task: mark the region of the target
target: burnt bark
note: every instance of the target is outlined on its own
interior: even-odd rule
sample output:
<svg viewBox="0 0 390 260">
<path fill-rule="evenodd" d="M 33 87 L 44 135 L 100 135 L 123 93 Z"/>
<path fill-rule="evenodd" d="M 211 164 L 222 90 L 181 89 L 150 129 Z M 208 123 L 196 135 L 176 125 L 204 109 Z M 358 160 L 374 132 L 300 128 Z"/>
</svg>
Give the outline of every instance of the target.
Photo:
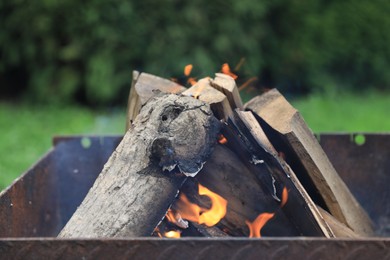
<svg viewBox="0 0 390 260">
<path fill-rule="evenodd" d="M 130 237 L 149 236 L 164 216 L 178 192 L 186 177 L 195 175 L 200 170 L 212 151 L 219 128 L 219 122 L 213 115 L 208 105 L 198 100 L 188 97 L 169 94 L 153 98 L 142 108 L 133 125 L 127 132 L 119 145 L 108 161 L 84 200 L 59 235 L 59 237 Z"/>
</svg>

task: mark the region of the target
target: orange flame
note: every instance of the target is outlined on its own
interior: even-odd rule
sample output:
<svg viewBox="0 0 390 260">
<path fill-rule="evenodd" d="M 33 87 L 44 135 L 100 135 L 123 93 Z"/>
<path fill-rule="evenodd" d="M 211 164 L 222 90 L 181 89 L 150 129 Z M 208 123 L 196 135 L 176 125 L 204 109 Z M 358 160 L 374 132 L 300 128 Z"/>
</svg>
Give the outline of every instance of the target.
<svg viewBox="0 0 390 260">
<path fill-rule="evenodd" d="M 251 238 L 255 237 L 257 238 L 261 237 L 261 230 L 268 221 L 273 217 L 275 213 L 262 213 L 252 222 L 246 221 L 247 226 L 249 227 L 250 233 L 249 237 Z"/>
<path fill-rule="evenodd" d="M 222 70 L 221 68 L 222 73 L 223 73 L 230 76 L 234 79 L 237 79 L 238 77 L 237 75 L 232 72 L 231 71 L 229 66 L 228 63 L 224 63 L 222 66 Z"/>
<path fill-rule="evenodd" d="M 211 199 L 212 205 L 210 209 L 202 214 L 199 218 L 199 224 L 203 224 L 203 223 L 210 227 L 215 225 L 226 215 L 227 201 L 223 198 L 217 194 L 212 192 L 203 186 L 199 184 L 199 194 L 208 196 Z"/>
<path fill-rule="evenodd" d="M 171 238 L 179 238 L 181 237 L 181 233 L 178 231 L 172 230 L 164 233 L 164 237 Z"/>
<path fill-rule="evenodd" d="M 286 187 L 284 187 L 282 193 L 282 198 L 280 207 L 282 207 L 287 203 L 288 197 L 288 191 Z"/>
<path fill-rule="evenodd" d="M 185 194 L 181 193 L 179 199 L 176 203 L 177 208 L 177 212 L 182 216 L 182 218 L 190 221 L 198 223 L 199 221 L 199 216 L 201 213 L 202 208 L 198 206 L 199 205 L 190 202 Z"/>
<path fill-rule="evenodd" d="M 184 69 L 184 75 L 188 77 L 190 75 L 193 68 L 193 65 L 191 64 L 189 64 L 185 66 Z"/>
<path fill-rule="evenodd" d="M 263 214 L 259 214 L 257 218 L 252 222 L 248 221 L 246 221 L 246 223 L 249 229 L 250 233 L 249 238 L 256 237 L 261 237 L 261 230 L 264 226 L 275 214 L 276 213 L 261 213 Z M 286 187 L 284 187 L 282 193 L 282 197 L 280 207 L 281 208 L 287 203 L 288 199 L 288 191 Z"/>
<path fill-rule="evenodd" d="M 215 225 L 226 215 L 227 201 L 223 198 L 217 194 L 209 190 L 203 186 L 199 184 L 199 194 L 208 196 L 210 199 L 212 204 L 210 209 L 203 208 L 195 204 L 190 202 L 187 197 L 183 194 L 180 195 L 178 203 L 177 202 L 178 212 L 182 218 L 200 224 L 204 224 L 210 227 Z"/>
<path fill-rule="evenodd" d="M 174 214 L 172 210 L 170 209 L 169 209 L 166 215 L 167 220 L 172 223 L 175 223 L 176 221 L 175 215 Z"/>
<path fill-rule="evenodd" d="M 227 140 L 225 136 L 221 134 L 219 137 L 218 142 L 221 144 L 226 144 L 227 142 Z"/>
<path fill-rule="evenodd" d="M 197 83 L 196 78 L 192 77 L 190 77 L 187 79 L 187 83 L 188 83 L 192 86 L 196 84 Z"/>
</svg>

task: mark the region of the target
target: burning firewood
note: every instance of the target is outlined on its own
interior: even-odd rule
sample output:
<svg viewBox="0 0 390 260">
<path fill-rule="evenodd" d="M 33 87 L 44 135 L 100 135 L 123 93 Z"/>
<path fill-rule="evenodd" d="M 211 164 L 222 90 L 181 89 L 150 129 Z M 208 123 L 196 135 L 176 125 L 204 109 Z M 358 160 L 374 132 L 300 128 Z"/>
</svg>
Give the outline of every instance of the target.
<svg viewBox="0 0 390 260">
<path fill-rule="evenodd" d="M 59 237 L 128 237 L 149 236 L 165 214 L 187 176 L 194 176 L 199 172 L 211 152 L 213 146 L 216 142 L 219 123 L 213 115 L 208 105 L 198 100 L 189 97 L 170 94 L 156 97 L 147 102 L 115 151 L 112 155 L 82 203 L 61 232 Z"/>
<path fill-rule="evenodd" d="M 187 89 L 175 83 L 149 74 L 134 72 L 128 107 L 127 131 L 121 143 L 111 157 L 81 205 L 61 232 L 59 237 L 121 237 L 157 235 L 163 237 L 177 238 L 183 235 L 212 237 L 235 236 L 291 236 L 356 237 L 360 234 L 370 234 L 369 222 L 356 202 L 313 140 L 307 128 L 294 109 L 289 107 L 278 92 L 273 91 L 248 103 L 246 107 L 254 111 L 243 111 L 243 105 L 232 73 L 228 66 L 224 65 L 223 74 L 217 73 L 215 79 L 205 78 L 196 82 L 192 80 L 193 86 Z M 184 73 L 188 78 L 193 66 L 186 66 Z M 181 95 L 164 95 L 160 92 L 177 93 Z M 314 180 L 308 181 L 302 174 L 309 176 Z M 322 176 L 324 169 L 331 172 Z M 195 177 L 186 182 L 188 176 Z M 320 208 L 330 210 L 330 214 Z"/>
<path fill-rule="evenodd" d="M 356 200 L 335 170 L 319 144 L 315 137 L 307 126 L 297 110 L 293 108 L 281 94 L 275 89 L 260 96 L 254 98 L 246 104 L 246 108 L 255 112 L 260 118 L 260 122 L 271 142 L 277 150 L 282 152 L 286 156 L 286 160 L 295 172 L 299 173 L 298 177 L 302 183 L 306 183 L 306 188 L 312 188 L 308 191 L 312 197 L 317 199 L 317 203 L 328 209 L 333 216 L 356 232 L 362 235 L 373 235 L 372 224 L 368 216 Z"/>
</svg>

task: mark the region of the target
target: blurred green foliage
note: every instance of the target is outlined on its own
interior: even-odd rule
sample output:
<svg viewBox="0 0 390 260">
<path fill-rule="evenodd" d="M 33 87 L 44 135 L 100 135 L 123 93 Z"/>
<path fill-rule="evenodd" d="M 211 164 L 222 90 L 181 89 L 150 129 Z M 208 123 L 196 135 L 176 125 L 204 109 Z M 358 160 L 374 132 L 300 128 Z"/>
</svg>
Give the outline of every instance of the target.
<svg viewBox="0 0 390 260">
<path fill-rule="evenodd" d="M 182 75 L 182 68 L 189 63 L 194 64 L 194 76 L 212 75 L 225 62 L 235 65 L 244 57 L 246 61 L 239 73 L 242 79 L 256 75 L 259 79 L 257 87 L 277 87 L 285 91 L 304 92 L 342 87 L 348 89 L 375 88 L 384 89 L 390 87 L 390 15 L 390 2 L 386 0 L 356 1 L 316 0 L 281 0 L 267 1 L 245 0 L 188 1 L 170 0 L 163 1 L 151 0 L 136 1 L 114 0 L 63 1 L 53 0 L 30 1 L 24 0 L 0 1 L 0 94 L 42 103 L 65 103 L 80 101 L 91 105 L 103 105 L 126 101 L 131 78 L 131 70 L 136 69 L 166 77 Z"/>
</svg>

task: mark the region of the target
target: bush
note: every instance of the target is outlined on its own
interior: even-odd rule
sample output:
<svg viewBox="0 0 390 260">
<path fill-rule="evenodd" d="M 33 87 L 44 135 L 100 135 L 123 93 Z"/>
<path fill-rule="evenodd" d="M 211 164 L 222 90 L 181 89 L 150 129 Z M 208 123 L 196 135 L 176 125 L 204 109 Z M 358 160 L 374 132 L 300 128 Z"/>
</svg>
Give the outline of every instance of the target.
<svg viewBox="0 0 390 260">
<path fill-rule="evenodd" d="M 61 1 L 50 0 L 36 1 L 13 0 L 0 2 L 0 20 L 2 27 L 0 34 L 0 94 L 24 98 L 37 102 L 71 102 L 75 100 L 94 105 L 104 105 L 127 101 L 123 96 L 128 94 L 132 70 L 137 69 L 167 77 L 180 76 L 184 65 L 193 62 L 195 69 L 194 74 L 198 76 L 209 75 L 218 70 L 222 63 L 237 64 L 243 56 L 247 61 L 240 72 L 242 78 L 259 76 L 258 86 L 276 86 L 286 90 L 304 92 L 338 86 L 357 90 L 363 87 L 388 88 L 390 84 L 390 73 L 386 72 L 390 65 L 390 36 L 388 32 L 390 28 L 390 2 L 383 0 L 359 2 L 354 1 L 292 0 L 259 1 L 251 0 L 234 1 L 230 0 L 218 1 L 193 0 L 185 3 L 178 0 L 159 1 L 153 0 L 135 1 L 103 0 L 77 1 L 73 0 Z"/>
</svg>

